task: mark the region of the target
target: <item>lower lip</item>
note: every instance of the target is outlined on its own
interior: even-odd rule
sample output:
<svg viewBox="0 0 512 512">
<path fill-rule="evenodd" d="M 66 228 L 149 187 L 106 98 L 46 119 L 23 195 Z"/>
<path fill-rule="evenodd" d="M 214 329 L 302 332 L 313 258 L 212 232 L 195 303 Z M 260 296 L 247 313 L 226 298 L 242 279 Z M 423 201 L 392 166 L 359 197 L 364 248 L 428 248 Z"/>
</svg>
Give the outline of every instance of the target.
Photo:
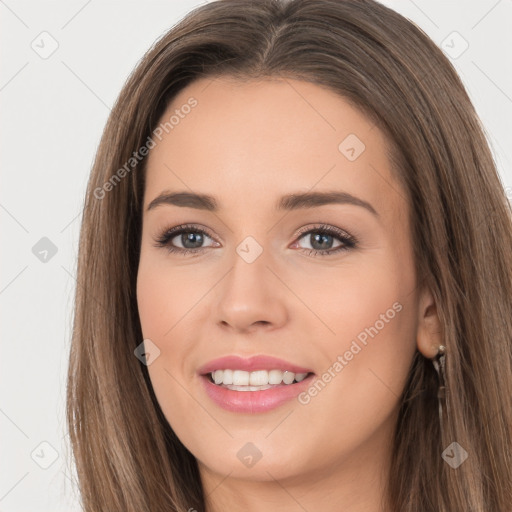
<svg viewBox="0 0 512 512">
<path fill-rule="evenodd" d="M 211 382 L 208 376 L 202 375 L 200 377 L 207 395 L 219 406 L 224 409 L 232 412 L 247 413 L 262 413 L 276 408 L 296 397 L 309 386 L 315 375 L 311 374 L 302 381 L 298 383 L 288 385 L 282 384 L 269 389 L 258 391 L 235 391 L 215 384 Z"/>
</svg>

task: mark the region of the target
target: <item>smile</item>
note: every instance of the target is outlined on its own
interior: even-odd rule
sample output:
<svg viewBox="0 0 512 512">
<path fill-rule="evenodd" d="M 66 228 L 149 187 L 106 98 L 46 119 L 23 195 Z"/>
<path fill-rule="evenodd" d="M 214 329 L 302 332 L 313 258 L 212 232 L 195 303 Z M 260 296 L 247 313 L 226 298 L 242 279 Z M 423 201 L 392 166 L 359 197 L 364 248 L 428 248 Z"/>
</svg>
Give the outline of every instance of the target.
<svg viewBox="0 0 512 512">
<path fill-rule="evenodd" d="M 229 370 L 219 370 L 199 377 L 204 391 L 211 401 L 219 407 L 230 412 L 255 414 L 268 412 L 280 407 L 289 402 L 294 401 L 300 393 L 304 392 L 312 383 L 315 377 L 315 373 L 299 374 L 278 370 L 265 371 L 265 370 L 250 372 L 232 370 L 233 382 L 250 382 L 246 384 L 224 384 L 224 372 L 227 372 L 227 382 L 230 378 Z M 252 374 L 257 374 L 252 378 L 260 381 L 273 379 L 278 380 L 279 374 L 283 374 L 279 384 L 269 384 L 250 385 Z M 218 384 L 213 381 L 217 376 Z M 222 375 L 222 383 L 219 382 Z M 303 380 L 297 381 L 297 377 Z M 284 383 L 292 379 L 290 383 Z M 254 379 L 252 382 L 259 382 Z"/>
<path fill-rule="evenodd" d="M 286 370 L 274 369 L 269 371 L 265 370 L 261 370 L 249 372 L 248 371 L 227 369 L 214 371 L 209 374 L 211 382 L 217 385 L 231 390 L 242 391 L 259 391 L 269 389 L 282 384 L 289 385 L 303 381 L 308 375 L 308 373 L 296 373 Z"/>
</svg>

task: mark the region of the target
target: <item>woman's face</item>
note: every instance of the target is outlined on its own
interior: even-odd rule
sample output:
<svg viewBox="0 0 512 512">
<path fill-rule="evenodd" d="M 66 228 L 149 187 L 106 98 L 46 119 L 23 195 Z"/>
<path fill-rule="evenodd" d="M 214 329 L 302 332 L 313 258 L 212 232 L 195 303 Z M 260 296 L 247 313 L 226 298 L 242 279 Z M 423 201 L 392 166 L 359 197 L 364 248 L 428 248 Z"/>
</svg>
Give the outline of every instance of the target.
<svg viewBox="0 0 512 512">
<path fill-rule="evenodd" d="M 423 312 L 414 267 L 406 193 L 392 176 L 385 139 L 379 129 L 338 95 L 311 83 L 289 80 L 239 83 L 226 79 L 200 79 L 181 91 L 160 120 L 168 125 L 159 131 L 148 157 L 144 204 L 142 244 L 137 284 L 138 305 L 146 349 L 152 354 L 148 370 L 158 402 L 173 430 L 198 461 L 202 475 L 223 475 L 250 480 L 297 479 L 349 471 L 356 478 L 358 471 L 370 471 L 387 461 L 399 400 L 417 344 L 418 331 Z M 221 370 L 212 384 L 206 370 Z M 185 233 L 165 233 L 185 223 Z M 242 358 L 215 362 L 230 355 Z M 302 382 L 273 384 L 281 379 Z"/>
</svg>

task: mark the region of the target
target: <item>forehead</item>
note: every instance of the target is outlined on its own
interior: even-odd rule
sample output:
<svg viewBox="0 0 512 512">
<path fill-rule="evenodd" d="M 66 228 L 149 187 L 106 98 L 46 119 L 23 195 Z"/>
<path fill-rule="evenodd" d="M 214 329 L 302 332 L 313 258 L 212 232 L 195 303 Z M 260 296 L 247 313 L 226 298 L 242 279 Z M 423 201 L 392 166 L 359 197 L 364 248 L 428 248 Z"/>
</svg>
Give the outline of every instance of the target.
<svg viewBox="0 0 512 512">
<path fill-rule="evenodd" d="M 160 137 L 153 137 L 156 144 L 148 156 L 144 207 L 162 191 L 185 190 L 214 195 L 228 206 L 249 207 L 248 199 L 257 197 L 259 207 L 274 205 L 276 197 L 298 190 L 341 190 L 359 196 L 381 210 L 388 210 L 397 204 L 398 184 L 394 182 L 387 153 L 389 145 L 378 127 L 339 95 L 328 89 L 308 82 L 286 79 L 242 82 L 226 78 L 204 78 L 191 83 L 176 96 L 160 120 Z"/>
</svg>

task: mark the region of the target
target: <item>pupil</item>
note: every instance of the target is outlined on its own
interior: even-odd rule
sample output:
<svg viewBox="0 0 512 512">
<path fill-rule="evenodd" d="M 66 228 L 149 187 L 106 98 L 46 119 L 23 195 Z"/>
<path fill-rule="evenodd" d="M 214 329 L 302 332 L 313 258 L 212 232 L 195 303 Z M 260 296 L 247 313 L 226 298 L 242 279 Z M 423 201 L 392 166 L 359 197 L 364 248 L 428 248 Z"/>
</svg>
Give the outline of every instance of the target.
<svg viewBox="0 0 512 512">
<path fill-rule="evenodd" d="M 331 235 L 323 234 L 315 234 L 310 236 L 312 236 L 312 241 L 311 246 L 316 250 L 324 250 L 330 248 L 325 246 L 330 245 L 329 242 L 332 242 L 333 237 Z M 317 247 L 315 247 L 316 242 L 318 241 L 320 245 Z M 321 244 L 325 244 L 327 245 L 323 245 Z"/>
<path fill-rule="evenodd" d="M 199 233 L 190 233 L 186 234 L 182 234 L 181 241 L 184 247 L 187 248 L 191 249 L 200 247 L 203 241 L 203 235 Z M 192 243 L 192 246 L 187 245 L 188 241 Z"/>
</svg>

